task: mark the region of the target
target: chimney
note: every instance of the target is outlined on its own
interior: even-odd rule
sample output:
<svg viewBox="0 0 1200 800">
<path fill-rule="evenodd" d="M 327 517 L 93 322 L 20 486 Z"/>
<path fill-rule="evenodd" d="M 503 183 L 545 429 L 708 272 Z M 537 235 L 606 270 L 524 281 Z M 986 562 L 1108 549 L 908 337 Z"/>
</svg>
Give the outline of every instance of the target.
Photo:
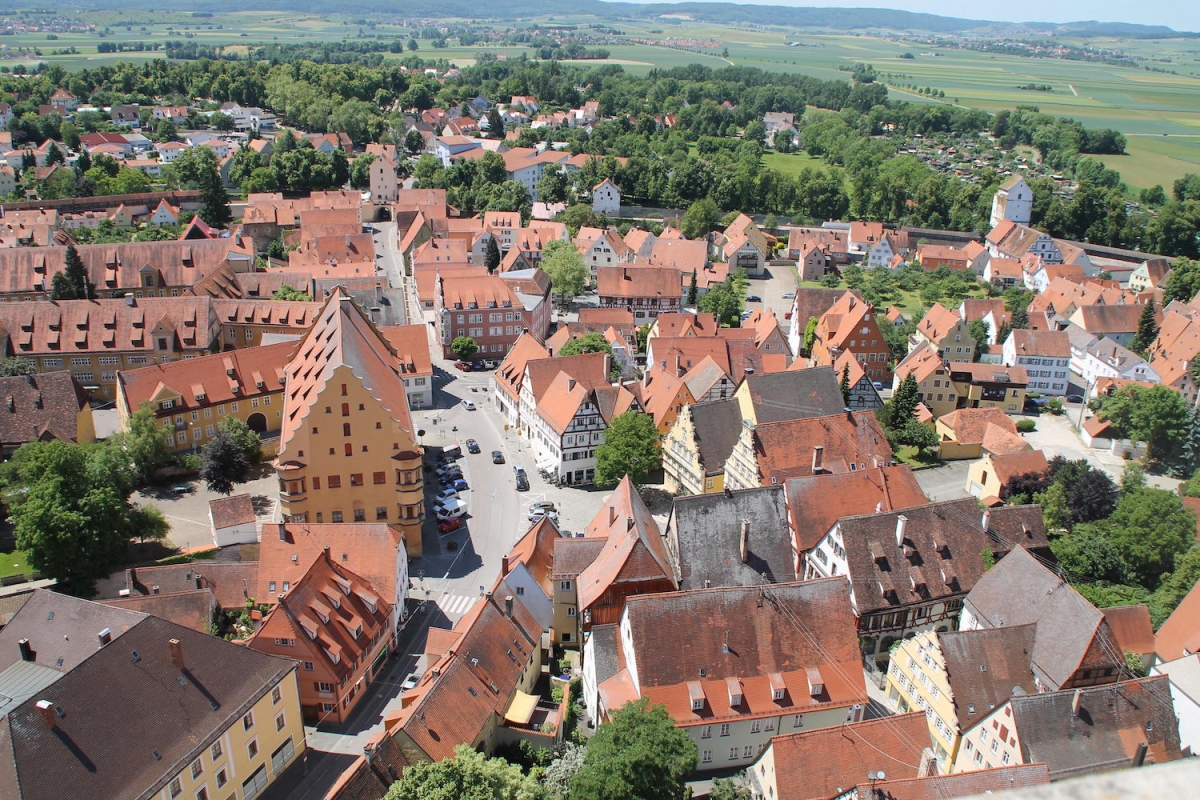
<svg viewBox="0 0 1200 800">
<path fill-rule="evenodd" d="M 896 537 L 897 547 L 902 547 L 905 539 L 906 526 L 907 522 L 907 517 L 902 514 L 897 516 L 896 523 Z"/>
<path fill-rule="evenodd" d="M 1137 747 L 1131 766 L 1135 768 L 1143 766 L 1148 747 L 1147 742 L 1140 742 Z"/>
<path fill-rule="evenodd" d="M 501 566 L 501 575 L 502 577 L 508 574 L 510 570 L 509 557 L 506 555 L 502 557 Z"/>
<path fill-rule="evenodd" d="M 511 595 L 506 595 L 504 599 L 505 612 L 505 616 L 512 619 L 513 611 L 514 597 Z"/>
<path fill-rule="evenodd" d="M 747 563 L 748 559 L 748 539 L 750 528 L 750 523 L 749 519 L 743 519 L 741 524 L 740 545 L 740 556 L 742 563 Z"/>
<path fill-rule="evenodd" d="M 681 363 L 681 355 L 677 353 L 675 356 L 675 373 L 677 377 L 683 377 L 684 372 L 683 371 Z"/>
<path fill-rule="evenodd" d="M 373 744 L 367 742 L 363 747 L 364 758 L 368 766 L 372 763 L 375 748 Z"/>
<path fill-rule="evenodd" d="M 626 519 L 627 527 L 627 531 L 634 529 L 634 518 L 631 516 L 627 516 Z"/>
<path fill-rule="evenodd" d="M 21 659 L 23 661 L 30 662 L 34 660 L 31 646 L 29 641 L 27 638 L 23 638 L 18 641 L 18 645 Z"/>
<path fill-rule="evenodd" d="M 36 703 L 36 708 L 39 715 L 48 728 L 53 729 L 57 727 L 56 711 L 53 702 L 46 700 L 41 700 Z"/>
<path fill-rule="evenodd" d="M 172 661 L 180 671 L 187 669 L 184 658 L 182 644 L 179 639 L 171 639 L 169 642 L 170 656 Z"/>
<path fill-rule="evenodd" d="M 1078 717 L 1080 712 L 1082 696 L 1082 689 L 1076 689 L 1073 695 L 1071 706 L 1072 714 L 1074 717 Z"/>
<path fill-rule="evenodd" d="M 573 391 L 576 385 L 576 380 L 573 378 L 568 378 L 568 391 Z"/>
<path fill-rule="evenodd" d="M 111 629 L 106 627 L 98 633 L 98 640 L 101 647 L 104 647 L 112 641 Z"/>
<path fill-rule="evenodd" d="M 614 524 L 617 516 L 616 509 L 614 505 L 609 505 L 608 523 L 610 526 Z"/>
<path fill-rule="evenodd" d="M 981 525 L 984 531 L 990 531 L 990 525 L 991 509 L 985 509 L 982 515 Z"/>
<path fill-rule="evenodd" d="M 823 445 L 817 445 L 813 447 L 812 462 L 812 472 L 814 475 L 823 472 Z"/>
</svg>

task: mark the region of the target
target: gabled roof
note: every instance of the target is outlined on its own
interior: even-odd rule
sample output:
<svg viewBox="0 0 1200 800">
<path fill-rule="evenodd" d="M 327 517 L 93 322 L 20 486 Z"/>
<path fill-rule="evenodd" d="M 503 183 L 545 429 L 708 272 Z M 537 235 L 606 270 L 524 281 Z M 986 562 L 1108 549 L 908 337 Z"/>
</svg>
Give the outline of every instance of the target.
<svg viewBox="0 0 1200 800">
<path fill-rule="evenodd" d="M 990 427 L 996 427 L 1003 431 L 1016 435 L 1016 425 L 1009 416 L 1000 409 L 993 407 L 985 408 L 968 408 L 958 409 L 942 416 L 939 420 L 939 425 L 945 426 L 953 435 L 954 441 L 959 444 L 977 444 L 982 443 Z"/>
<path fill-rule="evenodd" d="M 606 541 L 600 553 L 578 576 L 577 591 L 580 609 L 588 609 L 615 583 L 663 580 L 675 583 L 671 561 L 659 528 L 629 477 L 625 475 L 585 530 L 586 537 L 605 537 Z"/>
<path fill-rule="evenodd" d="M 910 468 L 904 464 L 831 475 L 818 475 L 786 480 L 787 500 L 792 529 L 798 550 L 806 551 L 817 545 L 822 537 L 843 517 L 902 509 L 925 504 L 927 500 Z"/>
<path fill-rule="evenodd" d="M 934 346 L 927 341 L 922 341 L 914 348 L 895 366 L 893 374 L 897 382 L 901 382 L 911 373 L 918 384 L 922 383 L 939 370 L 946 370 L 945 362 Z"/>
<path fill-rule="evenodd" d="M 694 430 L 696 446 L 701 464 L 708 475 L 719 474 L 724 470 L 724 466 L 738 440 L 741 428 L 741 417 L 739 404 L 735 398 L 705 402 L 689 406 Z"/>
<path fill-rule="evenodd" d="M 1184 656 L 1200 652 L 1200 582 L 1188 592 L 1188 593 L 1155 634 L 1155 649 L 1158 656 L 1162 661 L 1173 661 Z"/>
<path fill-rule="evenodd" d="M 855 786 L 869 786 L 873 784 L 868 775 L 882 772 L 894 780 L 918 778 L 923 751 L 932 744 L 924 713 L 907 714 L 776 737 L 770 741 L 776 767 L 777 800 L 826 800 L 841 796 Z"/>
<path fill-rule="evenodd" d="M 846 405 L 839 387 L 839 380 L 832 366 L 825 366 L 763 375 L 754 374 L 747 376 L 744 381 L 759 424 L 839 414 Z"/>
<path fill-rule="evenodd" d="M 640 695 L 663 705 L 676 721 L 684 723 L 789 713 L 863 703 L 866 691 L 846 580 L 834 578 L 763 586 L 714 588 L 627 597 L 622 627 L 630 632 L 622 641 L 626 665 Z M 690 685 L 697 685 L 705 699 L 703 709 L 692 708 Z M 620 690 L 609 693 L 604 705 L 615 710 L 611 700 L 619 699 Z M 774 697 L 772 683 L 784 689 L 782 699 Z M 740 694 L 740 703 L 732 703 L 730 685 Z M 820 692 L 809 688 L 820 683 Z M 606 684 L 599 689 L 606 696 Z"/>
<path fill-rule="evenodd" d="M 1050 773 L 1046 764 L 1034 763 L 944 775 L 928 775 L 923 777 L 871 782 L 871 787 L 889 800 L 945 800 L 958 797 L 984 797 L 999 792 L 1043 786 L 1050 783 Z"/>
<path fill-rule="evenodd" d="M 796 575 L 783 485 L 742 490 L 721 494 L 709 494 L 676 498 L 670 523 L 678 550 L 681 590 L 715 587 L 781 583 L 799 580 L 802 576 Z"/>
<path fill-rule="evenodd" d="M 209 512 L 214 528 L 218 530 L 242 524 L 253 524 L 256 520 L 256 516 L 251 495 L 244 493 L 225 497 L 216 498 L 209 501 Z"/>
<path fill-rule="evenodd" d="M 20 789 L 15 796 L 24 800 L 56 800 L 68 785 L 77 796 L 129 800 L 156 795 L 255 703 L 298 666 L 295 661 L 266 655 L 154 617 L 145 617 L 123 635 L 0 719 L 0 755 Z M 41 717 L 35 704 L 45 700 L 64 712 L 51 728 Z M 182 670 L 172 659 L 172 640 L 176 640 L 186 668 Z M 108 613 L 130 613 L 107 607 Z"/>
<path fill-rule="evenodd" d="M 660 267 L 617 266 L 619 267 L 597 267 L 597 291 L 600 298 L 609 297 L 634 299 L 653 298 L 673 298 L 678 299 L 681 295 L 682 279 L 680 270 Z"/>
<path fill-rule="evenodd" d="M 507 562 L 510 567 L 518 563 L 523 563 L 548 596 L 553 596 L 554 592 L 553 579 L 555 542 L 562 538 L 562 534 L 550 516 L 543 516 L 514 544 L 507 557 Z"/>
<path fill-rule="evenodd" d="M 213 615 L 218 606 L 212 590 L 206 588 L 173 593 L 163 593 L 147 595 L 132 595 L 128 597 L 103 600 L 104 604 L 139 612 L 160 618 L 205 634 L 210 634 L 213 624 Z"/>
<path fill-rule="evenodd" d="M 0 443 L 16 445 L 35 440 L 47 435 L 66 441 L 78 441 L 78 415 L 88 402 L 88 394 L 69 372 L 63 371 L 28 376 L 0 377 Z"/>
<path fill-rule="evenodd" d="M 1165 763 L 1181 758 L 1178 726 L 1170 696 L 1169 679 L 1165 676 L 1155 676 L 1109 685 L 1015 697 L 1009 701 L 1013 722 L 1025 761 L 1046 763 L 1054 780 L 1132 766 L 1140 746 L 1146 744 L 1145 764 Z M 1077 701 L 1080 713 L 1073 713 Z"/>
<path fill-rule="evenodd" d="M 962 321 L 957 311 L 943 306 L 939 303 L 935 303 L 928 311 L 917 327 L 917 331 L 929 340 L 940 345 L 942 341 L 950 331 L 959 326 Z"/>
<path fill-rule="evenodd" d="M 69 672 L 104 647 L 97 635 L 107 629 L 113 641 L 146 618 L 145 614 L 78 599 L 46 589 L 37 589 L 4 628 L 0 630 L 0 670 L 21 659 L 17 642 L 28 638 L 32 653 L 32 663 L 62 672 Z M 10 710 L 0 706 L 0 714 Z"/>
<path fill-rule="evenodd" d="M 283 586 L 295 586 L 304 576 L 313 562 L 322 557 L 328 545 L 331 560 L 361 576 L 389 603 L 393 602 L 400 587 L 396 586 L 397 558 L 406 558 L 401 533 L 384 523 L 353 523 L 331 524 L 289 523 L 264 525 L 261 538 L 257 587 L 251 587 L 255 598 L 261 603 L 276 603 L 280 594 L 291 590 Z"/>
<path fill-rule="evenodd" d="M 988 627 L 1034 624 L 1038 627 L 1030 662 L 1041 681 L 1053 690 L 1065 685 L 1077 671 L 1085 666 L 1114 666 L 1112 654 L 1120 651 L 1103 614 L 1058 576 L 1043 565 L 1023 547 L 1016 547 L 978 580 L 965 599 L 964 606 L 979 624 Z"/>
<path fill-rule="evenodd" d="M 1155 639 L 1148 606 L 1141 604 L 1106 608 L 1101 611 L 1111 630 L 1121 651 L 1146 656 L 1155 653 Z"/>
<path fill-rule="evenodd" d="M 1029 450 L 1020 452 L 990 455 L 984 456 L 990 460 L 994 472 L 1002 487 L 1013 477 L 1034 473 L 1044 474 L 1049 466 L 1044 453 L 1040 450 Z"/>
<path fill-rule="evenodd" d="M 288 366 L 283 423 L 281 435 L 279 459 L 281 463 L 295 457 L 287 448 L 296 431 L 305 423 L 310 409 L 320 402 L 323 391 L 338 369 L 346 367 L 371 391 L 399 428 L 398 435 L 407 434 L 399 444 L 398 452 L 416 452 L 417 446 L 403 383 L 396 371 L 397 353 L 351 298 L 339 288 L 333 291 L 314 323 L 297 348 L 297 355 Z"/>
<path fill-rule="evenodd" d="M 517 401 L 525 378 L 527 365 L 532 361 L 550 358 L 550 353 L 532 334 L 525 332 L 518 337 L 495 373 L 495 382 L 497 389 L 510 396 L 513 401 Z"/>
<path fill-rule="evenodd" d="M 965 731 L 1011 697 L 1038 692 L 1031 665 L 1037 628 L 1033 623 L 998 628 L 943 632 L 935 635 L 944 660 L 946 676 L 953 694 L 953 702 L 959 731 Z"/>
<path fill-rule="evenodd" d="M 195 409 L 281 391 L 284 387 L 284 370 L 295 348 L 294 341 L 277 344 L 234 350 L 221 353 L 120 371 L 117 376 L 128 411 L 134 412 L 144 403 L 154 403 L 170 397 L 173 401 L 173 408 Z"/>
<path fill-rule="evenodd" d="M 1087 305 L 1079 307 L 1072 317 L 1073 321 L 1092 334 L 1106 333 L 1111 334 L 1137 332 L 1140 317 L 1146 308 L 1141 304 L 1119 304 L 1117 305 Z M 1161 321 L 1161 312 L 1156 310 L 1156 320 Z"/>
<path fill-rule="evenodd" d="M 790 478 L 825 473 L 839 473 L 871 468 L 891 462 L 893 453 L 886 437 L 873 411 L 854 412 L 757 424 L 752 434 L 758 474 L 764 485 Z"/>
<path fill-rule="evenodd" d="M 1063 331 L 1039 331 L 1024 329 L 1015 329 L 1011 334 L 1013 343 L 1017 356 L 1033 356 L 1063 358 L 1069 358 L 1071 354 L 1069 335 Z"/>
</svg>

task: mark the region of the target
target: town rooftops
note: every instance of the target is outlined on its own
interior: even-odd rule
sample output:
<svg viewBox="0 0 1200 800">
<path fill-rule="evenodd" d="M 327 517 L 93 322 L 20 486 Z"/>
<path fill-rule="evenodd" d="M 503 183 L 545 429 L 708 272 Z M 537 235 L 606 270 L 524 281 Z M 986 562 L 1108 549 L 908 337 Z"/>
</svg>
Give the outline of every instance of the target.
<svg viewBox="0 0 1200 800">
<path fill-rule="evenodd" d="M 698 403 L 690 406 L 690 410 L 699 457 L 706 474 L 712 475 L 722 472 L 725 464 L 738 440 L 741 422 L 740 408 L 736 399 L 729 399 Z"/>
<path fill-rule="evenodd" d="M 841 413 L 846 404 L 839 387 L 838 378 L 832 366 L 824 366 L 807 369 L 774 373 L 766 375 L 751 374 L 746 377 L 745 382 L 758 423 L 766 423 L 813 417 L 821 417 Z"/>
<path fill-rule="evenodd" d="M 892 511 L 927 504 L 927 500 L 910 468 L 904 464 L 830 475 L 819 475 L 790 479 L 785 483 L 792 528 L 799 550 L 806 551 L 816 546 L 840 518 L 876 512 Z"/>
<path fill-rule="evenodd" d="M 1155 647 L 1158 658 L 1164 661 L 1173 661 L 1184 656 L 1200 652 L 1200 582 L 1188 592 L 1188 593 L 1156 633 Z"/>
<path fill-rule="evenodd" d="M 1070 358 L 1071 353 L 1069 336 L 1064 331 L 1039 331 L 1024 329 L 1017 329 L 1012 331 L 1012 339 L 1017 357 L 1025 356 L 1061 358 L 1065 359 Z"/>
<path fill-rule="evenodd" d="M 185 411 L 282 391 L 284 387 L 284 370 L 295 348 L 294 341 L 278 344 L 234 350 L 222 353 L 121 371 L 118 375 L 127 412 L 135 412 L 144 403 L 156 404 L 170 398 L 172 411 L 177 408 Z"/>
<path fill-rule="evenodd" d="M 1031 665 L 1037 628 L 1033 623 L 999 628 L 943 632 L 936 635 L 945 663 L 946 677 L 952 689 L 959 730 L 963 732 L 1013 696 L 1036 693 L 1038 688 L 1034 680 Z"/>
<path fill-rule="evenodd" d="M 754 451 L 759 478 L 766 483 L 782 481 L 787 478 L 827 473 L 841 473 L 882 466 L 892 460 L 892 450 L 873 412 L 861 411 L 759 424 L 753 428 Z"/>
<path fill-rule="evenodd" d="M 252 595 L 267 603 L 274 603 L 278 594 L 285 593 L 305 575 L 313 561 L 320 557 L 328 545 L 331 560 L 352 570 L 366 580 L 390 603 L 397 595 L 397 557 L 404 557 L 400 532 L 384 523 L 344 523 L 340 524 L 280 523 L 264 525 L 261 540 L 257 593 Z"/>
<path fill-rule="evenodd" d="M 0 378 L 0 443 L 17 444 L 36 440 L 47 435 L 66 441 L 78 441 L 78 415 L 88 402 L 87 393 L 68 371 L 35 375 Z"/>
</svg>

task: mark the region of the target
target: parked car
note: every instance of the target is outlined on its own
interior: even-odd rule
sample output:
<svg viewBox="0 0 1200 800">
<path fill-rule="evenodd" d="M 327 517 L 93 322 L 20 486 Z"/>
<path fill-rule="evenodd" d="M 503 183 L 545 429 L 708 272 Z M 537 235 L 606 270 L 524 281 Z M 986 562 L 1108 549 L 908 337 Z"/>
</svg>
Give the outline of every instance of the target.
<svg viewBox="0 0 1200 800">
<path fill-rule="evenodd" d="M 465 372 L 469 372 L 472 368 L 471 363 L 459 360 L 454 363 L 455 368 Z"/>
<path fill-rule="evenodd" d="M 482 451 L 476 440 L 472 439 L 467 439 L 466 444 L 468 453 L 473 454 L 478 454 Z"/>
<path fill-rule="evenodd" d="M 516 486 L 518 491 L 529 491 L 530 485 L 526 473 L 523 467 L 519 465 L 514 465 L 514 473 L 516 481 Z"/>
<path fill-rule="evenodd" d="M 746 299 L 747 302 L 756 303 L 761 303 L 763 299 L 759 296 L 755 295 L 749 295 Z"/>
<path fill-rule="evenodd" d="M 782 299 L 793 299 L 796 297 L 796 293 L 794 291 L 790 291 L 782 294 Z"/>
<path fill-rule="evenodd" d="M 465 480 L 461 478 L 454 480 L 454 481 L 448 485 L 453 487 L 458 492 L 469 490 L 469 486 Z"/>
<path fill-rule="evenodd" d="M 441 458 L 453 460 L 462 457 L 462 451 L 459 445 L 455 444 L 445 448 L 441 454 Z"/>
<path fill-rule="evenodd" d="M 456 517 L 442 520 L 438 524 L 438 529 L 439 533 L 448 533 L 456 530 L 462 527 L 462 520 Z"/>
<path fill-rule="evenodd" d="M 476 405 L 473 401 L 469 400 L 463 400 L 463 406 L 466 410 L 471 411 L 476 411 Z"/>
<path fill-rule="evenodd" d="M 498 451 L 492 451 L 492 460 L 494 464 L 505 464 L 505 459 L 504 455 L 501 451 L 497 450 Z"/>
<path fill-rule="evenodd" d="M 401 685 L 402 692 L 403 691 L 414 689 L 419 684 L 420 676 L 415 673 L 408 676 Z"/>
<path fill-rule="evenodd" d="M 439 504 L 435 506 L 436 514 L 436 518 L 440 521 L 461 517 L 466 513 L 466 503 L 460 500 L 450 500 L 444 505 Z"/>
<path fill-rule="evenodd" d="M 530 522 L 539 522 L 543 517 L 547 517 L 556 523 L 558 519 L 558 514 L 554 511 L 550 511 L 546 509 L 539 508 L 531 510 L 527 517 Z"/>
<path fill-rule="evenodd" d="M 553 502 L 547 501 L 539 501 L 531 504 L 530 509 L 531 512 L 537 509 L 543 509 L 547 511 L 556 512 L 557 510 L 556 506 Z"/>
<path fill-rule="evenodd" d="M 171 487 L 171 493 L 178 495 L 193 493 L 194 489 L 190 484 L 177 484 Z"/>
<path fill-rule="evenodd" d="M 436 495 L 437 500 L 446 500 L 458 497 L 457 490 L 451 486 L 444 487 Z"/>
<path fill-rule="evenodd" d="M 790 310 L 785 312 L 784 317 L 785 320 L 790 320 L 793 314 Z"/>
<path fill-rule="evenodd" d="M 443 482 L 450 480 L 454 480 L 462 477 L 462 470 L 455 464 L 450 464 L 438 469 L 435 474 Z"/>
</svg>

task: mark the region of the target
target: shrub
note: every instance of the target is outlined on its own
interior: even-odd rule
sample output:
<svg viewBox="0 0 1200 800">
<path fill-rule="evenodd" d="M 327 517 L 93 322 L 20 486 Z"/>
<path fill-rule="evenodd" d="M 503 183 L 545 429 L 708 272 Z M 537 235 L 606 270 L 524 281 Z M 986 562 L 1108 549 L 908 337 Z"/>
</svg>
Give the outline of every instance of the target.
<svg viewBox="0 0 1200 800">
<path fill-rule="evenodd" d="M 1025 433 L 1034 432 L 1036 429 L 1036 421 L 1031 419 L 1024 419 L 1017 421 L 1016 426 L 1018 432 Z"/>
</svg>

